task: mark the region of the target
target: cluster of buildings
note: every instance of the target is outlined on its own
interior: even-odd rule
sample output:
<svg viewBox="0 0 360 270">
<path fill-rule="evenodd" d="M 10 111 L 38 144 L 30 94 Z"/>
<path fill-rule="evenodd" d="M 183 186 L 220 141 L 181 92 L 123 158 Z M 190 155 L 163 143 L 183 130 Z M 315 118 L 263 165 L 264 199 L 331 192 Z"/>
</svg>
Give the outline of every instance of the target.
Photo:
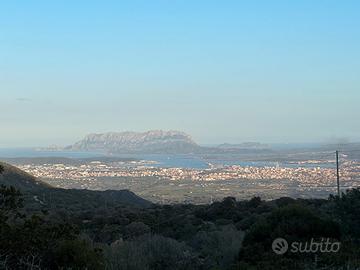
<svg viewBox="0 0 360 270">
<path fill-rule="evenodd" d="M 219 181 L 236 179 L 251 180 L 289 180 L 305 186 L 310 184 L 320 186 L 332 185 L 336 176 L 336 172 L 335 168 L 308 167 L 263 167 L 241 166 L 236 165 L 230 166 L 225 166 L 220 168 L 200 169 L 172 168 L 159 168 L 141 165 L 135 166 L 126 166 L 122 163 L 104 163 L 96 161 L 80 165 L 51 164 L 35 165 L 22 165 L 20 168 L 37 177 L 50 179 L 85 180 L 82 182 L 91 181 L 95 181 L 100 177 L 124 177 L 137 178 L 154 177 L 171 181 L 180 181 L 184 180 L 199 181 Z M 349 161 L 341 165 L 341 177 L 342 181 L 349 181 L 359 179 L 360 163 L 352 161 Z"/>
</svg>

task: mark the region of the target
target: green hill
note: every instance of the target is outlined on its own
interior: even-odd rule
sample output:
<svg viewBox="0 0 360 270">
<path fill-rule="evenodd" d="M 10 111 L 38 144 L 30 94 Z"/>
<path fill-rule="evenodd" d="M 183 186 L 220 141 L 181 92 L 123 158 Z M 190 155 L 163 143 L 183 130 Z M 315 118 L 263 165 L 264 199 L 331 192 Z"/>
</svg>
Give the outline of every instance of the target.
<svg viewBox="0 0 360 270">
<path fill-rule="evenodd" d="M 8 186 L 13 186 L 20 190 L 24 192 L 27 191 L 38 191 L 43 190 L 49 188 L 51 188 L 51 186 L 41 181 L 27 173 L 13 166 L 3 162 L 0 162 L 0 166 L 3 167 L 3 172 L 0 176 L 0 184 L 2 184 Z"/>
</svg>

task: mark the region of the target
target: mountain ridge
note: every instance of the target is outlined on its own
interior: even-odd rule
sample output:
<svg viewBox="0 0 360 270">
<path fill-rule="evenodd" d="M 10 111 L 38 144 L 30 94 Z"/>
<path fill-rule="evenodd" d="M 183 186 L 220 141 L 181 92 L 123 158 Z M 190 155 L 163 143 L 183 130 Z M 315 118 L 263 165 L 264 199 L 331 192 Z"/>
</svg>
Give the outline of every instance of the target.
<svg viewBox="0 0 360 270">
<path fill-rule="evenodd" d="M 93 133 L 87 135 L 81 140 L 72 145 L 66 147 L 65 150 L 88 151 L 102 151 L 110 153 L 190 153 L 198 150 L 200 147 L 191 137 L 191 136 L 183 132 L 171 130 L 170 131 L 156 130 L 152 130 L 144 132 L 135 132 L 131 131 L 119 132 Z"/>
</svg>

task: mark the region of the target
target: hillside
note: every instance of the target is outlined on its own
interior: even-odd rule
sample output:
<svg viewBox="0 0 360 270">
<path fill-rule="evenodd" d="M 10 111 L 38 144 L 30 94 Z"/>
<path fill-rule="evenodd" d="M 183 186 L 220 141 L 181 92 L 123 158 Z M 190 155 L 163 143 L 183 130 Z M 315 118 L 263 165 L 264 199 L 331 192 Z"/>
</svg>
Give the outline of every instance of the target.
<svg viewBox="0 0 360 270">
<path fill-rule="evenodd" d="M 49 208 L 80 209 L 88 207 L 102 207 L 110 204 L 113 205 L 126 205 L 138 207 L 146 207 L 151 205 L 151 203 L 135 195 L 134 193 L 127 190 L 119 190 L 95 191 L 85 190 L 67 189 L 55 188 L 26 173 L 19 169 L 4 162 L 0 162 L 0 166 L 4 169 L 0 177 L 0 185 L 13 186 L 21 191 L 27 201 L 27 205 L 31 208 L 37 208 L 40 206 L 43 208 Z"/>
<path fill-rule="evenodd" d="M 3 168 L 3 172 L 0 176 L 0 184 L 7 186 L 13 186 L 23 191 L 41 191 L 52 187 L 43 182 L 21 170 L 15 167 L 3 162 L 0 162 L 0 166 L 4 167 Z"/>
<path fill-rule="evenodd" d="M 19 194 L 2 188 L 0 192 L 5 200 L 0 200 L 0 223 L 2 230 L 0 241 L 0 254 L 8 254 L 8 259 L 0 261 L 8 269 L 28 269 L 29 257 L 34 269 L 129 269 L 136 270 L 149 269 L 194 270 L 217 269 L 231 270 L 240 269 L 268 270 L 287 269 L 301 270 L 306 269 L 359 269 L 360 210 L 360 189 L 348 190 L 341 198 L 330 196 L 328 200 L 322 199 L 293 199 L 284 197 L 273 201 L 264 201 L 257 197 L 247 201 L 238 201 L 234 198 L 228 197 L 208 205 L 150 205 L 150 207 L 129 207 L 145 202 L 129 191 L 110 191 L 100 192 L 80 190 L 64 190 L 44 186 L 34 178 L 7 164 L 3 164 L 5 171 L 0 183 L 16 183 L 20 186 L 25 186 L 28 190 L 25 194 L 25 211 L 15 203 Z M 284 238 L 291 248 L 292 243 L 309 243 L 316 240 L 316 245 L 321 245 L 325 240 L 342 247 L 335 252 L 300 253 L 289 249 L 279 256 L 273 244 L 279 238 Z M 15 216 L 19 222 L 11 221 Z"/>
</svg>

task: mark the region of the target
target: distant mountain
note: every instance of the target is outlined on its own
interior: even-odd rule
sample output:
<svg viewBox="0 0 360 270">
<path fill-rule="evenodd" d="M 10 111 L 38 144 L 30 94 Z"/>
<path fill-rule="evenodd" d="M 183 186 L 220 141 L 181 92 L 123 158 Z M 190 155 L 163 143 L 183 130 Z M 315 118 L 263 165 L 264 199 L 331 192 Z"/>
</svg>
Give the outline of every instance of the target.
<svg viewBox="0 0 360 270">
<path fill-rule="evenodd" d="M 225 143 L 218 146 L 218 148 L 223 149 L 254 149 L 259 150 L 270 149 L 270 146 L 266 144 L 264 144 L 257 142 L 243 142 L 245 143 L 237 144 L 233 144 Z"/>
<path fill-rule="evenodd" d="M 89 207 L 103 207 L 107 205 L 120 205 L 140 207 L 149 207 L 152 203 L 135 195 L 134 193 L 128 190 L 115 190 L 97 191 L 73 189 L 67 189 L 55 188 L 51 186 L 15 167 L 3 162 L 0 162 L 0 167 L 4 168 L 0 175 L 0 185 L 13 186 L 20 190 L 24 194 L 26 205 L 27 206 L 33 209 L 41 208 L 76 209 L 85 209 Z"/>
<path fill-rule="evenodd" d="M 170 131 L 154 130 L 141 133 L 137 132 L 113 132 L 98 134 L 92 134 L 88 135 L 82 140 L 70 146 L 66 147 L 66 150 L 89 151 L 100 151 L 110 153 L 170 153 L 179 154 L 192 153 L 197 151 L 201 148 L 192 139 L 189 135 L 183 132 L 175 131 Z"/>
</svg>

